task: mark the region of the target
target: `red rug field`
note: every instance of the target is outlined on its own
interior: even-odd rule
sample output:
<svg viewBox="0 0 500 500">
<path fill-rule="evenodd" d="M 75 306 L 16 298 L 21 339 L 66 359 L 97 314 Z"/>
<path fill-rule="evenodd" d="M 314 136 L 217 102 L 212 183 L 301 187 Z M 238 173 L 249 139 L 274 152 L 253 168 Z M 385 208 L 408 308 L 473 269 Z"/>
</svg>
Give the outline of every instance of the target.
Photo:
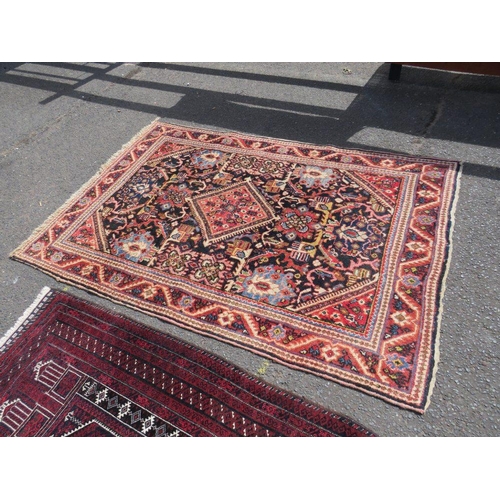
<svg viewBox="0 0 500 500">
<path fill-rule="evenodd" d="M 347 418 L 317 407 L 254 378 L 222 360 L 163 333 L 157 332 L 65 293 L 45 288 L 32 306 L 0 342 L 0 436 L 46 437 L 51 436 L 92 437 L 119 436 L 175 437 L 192 436 L 295 436 L 339 436 L 356 437 L 373 436 L 373 433 Z"/>
</svg>

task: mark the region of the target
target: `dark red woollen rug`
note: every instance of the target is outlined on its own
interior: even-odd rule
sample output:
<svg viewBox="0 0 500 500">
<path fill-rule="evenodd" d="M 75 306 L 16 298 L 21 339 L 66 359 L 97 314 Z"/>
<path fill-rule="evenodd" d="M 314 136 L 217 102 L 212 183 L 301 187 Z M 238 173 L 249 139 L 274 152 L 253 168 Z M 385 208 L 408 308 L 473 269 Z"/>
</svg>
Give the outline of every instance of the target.
<svg viewBox="0 0 500 500">
<path fill-rule="evenodd" d="M 54 277 L 181 326 L 249 350 L 292 367 L 341 383 L 421 414 L 429 404 L 437 367 L 438 339 L 444 279 L 449 261 L 450 236 L 459 165 L 452 161 L 344 149 L 182 127 L 155 121 L 112 158 L 92 179 L 12 253 L 12 257 L 44 271 Z"/>
<path fill-rule="evenodd" d="M 163 333 L 158 332 L 63 292 L 44 288 L 33 304 L 6 335 L 0 339 L 0 436 L 125 436 L 171 437 L 196 436 L 320 436 L 369 437 L 375 434 L 346 417 L 330 412 L 256 379 L 221 359 Z"/>
</svg>

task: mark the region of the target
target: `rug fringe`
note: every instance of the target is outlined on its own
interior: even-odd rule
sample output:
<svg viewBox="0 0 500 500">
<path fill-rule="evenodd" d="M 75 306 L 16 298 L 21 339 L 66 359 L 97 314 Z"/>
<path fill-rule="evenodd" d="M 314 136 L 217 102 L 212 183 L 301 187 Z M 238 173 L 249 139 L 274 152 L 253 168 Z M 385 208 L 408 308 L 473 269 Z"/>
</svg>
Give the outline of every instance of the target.
<svg viewBox="0 0 500 500">
<path fill-rule="evenodd" d="M 15 258 L 15 254 L 22 251 L 26 247 L 28 243 L 35 240 L 63 213 L 92 186 L 107 168 L 109 168 L 116 160 L 119 156 L 123 154 L 141 137 L 146 134 L 149 130 L 154 128 L 155 124 L 160 121 L 158 117 L 144 127 L 131 139 L 127 143 L 123 144 L 119 151 L 113 154 L 88 181 L 69 197 L 64 204 L 53 213 L 39 226 L 16 248 L 9 254 L 9 258 Z"/>
<path fill-rule="evenodd" d="M 18 319 L 14 325 L 0 338 L 0 348 L 11 338 L 29 317 L 39 304 L 47 295 L 51 291 L 50 287 L 44 286 L 32 303 L 24 312 Z"/>
<path fill-rule="evenodd" d="M 444 308 L 444 298 L 446 287 L 446 283 L 451 265 L 451 261 L 453 246 L 453 235 L 455 223 L 455 215 L 461 184 L 461 180 L 463 169 L 463 165 L 460 161 L 458 164 L 457 174 L 455 184 L 455 188 L 450 211 L 450 224 L 448 238 L 449 242 L 447 258 L 445 264 L 445 268 L 442 279 L 439 300 L 439 308 L 437 316 L 436 325 L 435 351 L 434 358 L 434 364 L 428 391 L 427 400 L 424 407 L 424 412 L 426 411 L 430 404 L 436 381 L 439 361 L 440 361 L 440 341 L 441 325 Z"/>
</svg>

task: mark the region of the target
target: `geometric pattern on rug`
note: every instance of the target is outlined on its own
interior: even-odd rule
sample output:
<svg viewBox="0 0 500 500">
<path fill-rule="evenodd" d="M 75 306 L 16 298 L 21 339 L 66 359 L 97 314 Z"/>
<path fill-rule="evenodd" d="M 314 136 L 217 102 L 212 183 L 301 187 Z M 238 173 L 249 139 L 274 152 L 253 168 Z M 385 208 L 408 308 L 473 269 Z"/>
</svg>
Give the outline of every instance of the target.
<svg viewBox="0 0 500 500">
<path fill-rule="evenodd" d="M 372 432 L 348 418 L 312 404 L 254 378 L 221 359 L 163 333 L 156 331 L 65 293 L 45 288 L 32 306 L 0 342 L 0 436 L 45 437 L 110 437 L 263 436 L 372 437 Z"/>
<path fill-rule="evenodd" d="M 439 325 L 444 278 L 449 262 L 451 226 L 459 171 L 458 162 L 363 151 L 356 151 L 183 127 L 155 121 L 127 145 L 41 227 L 11 255 L 60 279 L 173 323 L 236 345 L 292 367 L 332 380 L 421 414 L 428 407 L 436 373 Z"/>
</svg>

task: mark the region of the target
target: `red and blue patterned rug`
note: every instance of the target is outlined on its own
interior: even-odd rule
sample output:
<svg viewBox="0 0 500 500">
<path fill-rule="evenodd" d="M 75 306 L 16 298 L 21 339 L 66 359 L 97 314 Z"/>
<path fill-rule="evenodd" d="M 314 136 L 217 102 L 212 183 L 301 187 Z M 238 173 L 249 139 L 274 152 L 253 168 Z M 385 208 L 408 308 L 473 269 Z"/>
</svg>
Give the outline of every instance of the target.
<svg viewBox="0 0 500 500">
<path fill-rule="evenodd" d="M 394 404 L 422 413 L 429 403 L 437 364 L 437 346 L 443 282 L 449 260 L 450 234 L 459 167 L 458 162 L 373 152 L 353 151 L 229 133 L 194 129 L 155 121 L 128 144 L 39 229 L 11 255 L 59 279 L 202 334 L 206 334 L 296 368 L 360 390 Z"/>
<path fill-rule="evenodd" d="M 372 432 L 349 419 L 316 406 L 256 379 L 218 358 L 165 334 L 148 328 L 65 293 L 46 288 L 18 322 L 0 341 L 0 436 L 40 437 L 45 436 L 94 437 L 119 436 L 173 437 L 196 436 L 316 436 L 373 437 Z"/>
</svg>

